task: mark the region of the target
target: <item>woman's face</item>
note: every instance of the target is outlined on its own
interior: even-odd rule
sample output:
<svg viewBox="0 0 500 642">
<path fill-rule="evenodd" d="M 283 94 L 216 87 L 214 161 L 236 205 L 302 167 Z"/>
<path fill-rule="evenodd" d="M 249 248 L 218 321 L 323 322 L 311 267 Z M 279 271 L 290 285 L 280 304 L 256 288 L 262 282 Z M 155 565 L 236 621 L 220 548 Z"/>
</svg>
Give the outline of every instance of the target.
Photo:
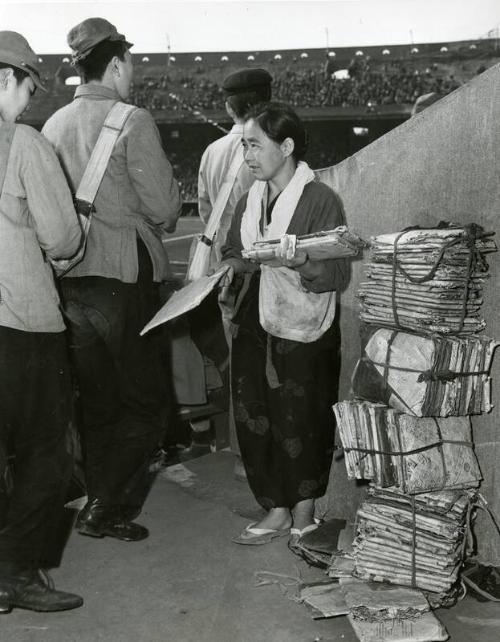
<svg viewBox="0 0 500 642">
<path fill-rule="evenodd" d="M 242 141 L 244 152 L 244 159 L 249 168 L 257 180 L 267 181 L 272 179 L 280 173 L 287 161 L 289 155 L 283 152 L 281 145 L 270 139 L 254 119 L 250 119 L 245 123 Z"/>
</svg>

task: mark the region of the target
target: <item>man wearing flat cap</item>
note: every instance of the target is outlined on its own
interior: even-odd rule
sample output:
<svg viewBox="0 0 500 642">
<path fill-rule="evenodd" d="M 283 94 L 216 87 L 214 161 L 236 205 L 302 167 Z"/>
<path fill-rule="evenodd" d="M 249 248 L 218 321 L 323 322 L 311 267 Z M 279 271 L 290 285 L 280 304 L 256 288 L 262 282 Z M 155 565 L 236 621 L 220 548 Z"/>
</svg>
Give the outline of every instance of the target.
<svg viewBox="0 0 500 642">
<path fill-rule="evenodd" d="M 253 105 L 270 100 L 272 76 L 264 69 L 256 68 L 245 68 L 232 73 L 224 79 L 222 86 L 225 96 L 225 107 L 234 124 L 229 133 L 209 145 L 202 156 L 198 179 L 198 203 L 200 217 L 206 226 L 215 207 L 223 209 L 211 249 L 210 260 L 211 268 L 221 261 L 221 249 L 225 242 L 237 202 L 249 189 L 256 179 L 244 162 L 241 141 L 245 116 Z M 210 297 L 191 317 L 192 337 L 210 364 L 214 363 L 220 369 L 227 361 L 227 347 L 221 323 L 217 321 L 219 314 L 215 297 Z M 208 446 L 209 424 L 207 419 L 191 423 L 193 430 L 193 446 Z M 205 394 L 205 385 L 198 390 L 191 389 L 190 395 L 192 399 L 198 397 L 198 403 L 203 403 Z M 224 370 L 225 388 L 228 393 L 227 371 Z M 232 443 L 233 449 L 237 450 L 236 440 L 233 436 Z M 193 384 L 200 380 L 191 378 Z M 223 203 L 217 200 L 223 197 Z M 173 366 L 182 367 L 179 363 Z"/>
<path fill-rule="evenodd" d="M 34 128 L 16 123 L 36 89 L 44 90 L 40 77 L 39 61 L 22 34 L 10 31 L 0 31 L 0 613 L 8 613 L 13 607 L 39 611 L 58 611 L 79 607 L 84 602 L 80 596 L 59 591 L 41 577 L 40 570 L 54 565 L 48 554 L 56 526 L 63 514 L 66 490 L 71 472 L 71 461 L 66 449 L 67 432 L 71 416 L 71 387 L 64 321 L 59 308 L 59 299 L 48 259 L 68 259 L 78 250 L 81 234 L 70 191 L 56 155 L 48 142 Z M 6 466 L 10 460 L 11 489 L 6 489 Z"/>
<path fill-rule="evenodd" d="M 198 182 L 198 197 L 199 213 L 203 222 L 207 224 L 215 202 L 232 162 L 237 155 L 241 155 L 241 162 L 232 186 L 216 236 L 213 248 L 212 264 L 218 262 L 222 259 L 220 249 L 224 243 L 229 229 L 236 204 L 243 194 L 247 192 L 256 179 L 243 161 L 241 141 L 245 116 L 251 107 L 257 103 L 269 101 L 271 97 L 271 87 L 272 77 L 265 69 L 250 68 L 237 71 L 224 78 L 222 86 L 225 96 L 226 111 L 234 123 L 229 133 L 208 146 L 201 159 Z"/>
<path fill-rule="evenodd" d="M 148 536 L 147 529 L 132 521 L 141 511 L 140 483 L 147 475 L 149 460 L 158 447 L 164 428 L 167 388 L 160 334 L 154 332 L 140 338 L 139 332 L 159 308 L 158 284 L 168 276 L 168 262 L 161 239 L 162 233 L 174 231 L 181 207 L 178 186 L 162 147 L 158 130 L 150 113 L 137 107 L 129 116 L 117 139 L 93 204 L 94 210 L 83 259 L 61 279 L 61 292 L 70 330 L 70 344 L 78 382 L 88 502 L 77 518 L 76 528 L 82 534 L 98 537 L 108 536 L 134 542 Z M 43 132 L 55 148 L 74 194 L 107 116 L 114 104 L 128 98 L 133 72 L 130 44 L 111 23 L 101 18 L 89 18 L 76 26 L 68 33 L 68 43 L 73 51 L 73 62 L 84 83 L 76 89 L 74 101 L 56 112 L 46 123 Z"/>
</svg>

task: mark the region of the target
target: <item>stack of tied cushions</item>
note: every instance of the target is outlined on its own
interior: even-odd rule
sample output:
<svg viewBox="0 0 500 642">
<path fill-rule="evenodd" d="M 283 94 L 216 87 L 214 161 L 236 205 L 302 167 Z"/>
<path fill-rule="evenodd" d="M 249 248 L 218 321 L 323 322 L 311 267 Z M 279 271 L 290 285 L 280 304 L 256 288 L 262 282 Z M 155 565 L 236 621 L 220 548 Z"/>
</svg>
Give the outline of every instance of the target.
<svg viewBox="0 0 500 642">
<path fill-rule="evenodd" d="M 363 322 L 362 355 L 353 374 L 352 384 L 353 400 L 338 403 L 334 407 L 349 478 L 372 480 L 369 495 L 357 512 L 357 533 L 354 544 L 354 574 L 360 578 L 409 586 L 436 593 L 433 603 L 444 603 L 453 592 L 464 557 L 468 521 L 481 476 L 474 450 L 469 416 L 491 410 L 489 371 L 497 341 L 477 334 L 485 325 L 481 313 L 483 286 L 488 274 L 485 254 L 497 250 L 491 236 L 475 225 L 460 227 L 444 224 L 434 229 L 413 229 L 372 238 L 365 279 L 360 285 L 361 318 Z"/>
</svg>

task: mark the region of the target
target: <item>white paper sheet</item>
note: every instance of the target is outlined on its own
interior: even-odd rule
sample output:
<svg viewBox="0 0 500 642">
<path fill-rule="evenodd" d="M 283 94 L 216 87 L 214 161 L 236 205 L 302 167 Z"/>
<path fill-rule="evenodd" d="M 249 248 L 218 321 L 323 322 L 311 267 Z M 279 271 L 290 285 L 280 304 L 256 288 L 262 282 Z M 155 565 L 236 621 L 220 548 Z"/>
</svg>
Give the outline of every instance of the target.
<svg viewBox="0 0 500 642">
<path fill-rule="evenodd" d="M 166 303 L 143 329 L 140 334 L 143 335 L 152 329 L 158 326 L 176 318 L 197 307 L 215 288 L 229 269 L 229 265 L 223 265 L 212 275 L 203 277 L 192 282 L 174 293 Z"/>
</svg>

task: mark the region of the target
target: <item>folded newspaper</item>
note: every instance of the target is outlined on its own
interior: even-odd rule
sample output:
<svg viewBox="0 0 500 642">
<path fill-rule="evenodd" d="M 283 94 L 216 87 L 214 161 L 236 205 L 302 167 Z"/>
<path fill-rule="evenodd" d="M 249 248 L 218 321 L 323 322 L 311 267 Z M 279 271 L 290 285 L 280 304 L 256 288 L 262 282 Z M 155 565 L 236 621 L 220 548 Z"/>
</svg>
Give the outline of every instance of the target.
<svg viewBox="0 0 500 642">
<path fill-rule="evenodd" d="M 168 322 L 195 308 L 213 291 L 229 270 L 229 266 L 223 264 L 213 275 L 202 277 L 190 283 L 173 294 L 164 305 L 141 331 L 141 336 L 157 326 Z"/>
<path fill-rule="evenodd" d="M 340 579 L 340 583 L 350 612 L 355 619 L 370 622 L 379 622 L 394 619 L 414 619 L 430 611 L 430 606 L 426 598 L 420 590 L 379 583 L 367 582 L 352 577 Z"/>
<path fill-rule="evenodd" d="M 445 489 L 457 489 L 477 487 L 482 477 L 474 451 L 469 417 L 431 418 L 419 418 L 399 412 L 382 404 L 359 401 L 343 401 L 334 405 L 340 437 L 344 448 L 346 467 L 349 479 L 370 479 L 379 487 L 395 486 L 406 493 L 413 494 Z"/>
<path fill-rule="evenodd" d="M 370 495 L 361 505 L 357 512 L 358 530 L 353 545 L 353 554 L 355 561 L 354 575 L 360 579 L 406 586 L 440 594 L 444 598 L 456 585 L 464 556 L 467 520 L 474 495 L 474 491 L 443 491 L 409 496 L 396 489 L 378 489 L 372 486 L 369 490 Z"/>
<path fill-rule="evenodd" d="M 349 621 L 359 641 L 360 642 L 443 642 L 449 639 L 449 635 L 443 625 L 432 612 L 427 612 L 416 618 L 412 619 L 406 618 L 400 618 L 390 619 L 379 622 L 369 622 L 357 619 L 351 613 L 348 616 Z"/>
<path fill-rule="evenodd" d="M 339 226 L 333 230 L 316 232 L 312 234 L 299 236 L 293 235 L 286 235 L 282 238 L 256 242 L 251 249 L 243 250 L 242 254 L 244 258 L 255 260 L 269 260 L 274 258 L 276 249 L 281 243 L 283 238 L 288 237 L 297 250 L 302 250 L 307 252 L 308 257 L 312 260 L 332 259 L 355 256 L 366 244 L 362 239 L 350 231 L 344 226 Z"/>
<path fill-rule="evenodd" d="M 360 284 L 358 295 L 361 302 L 361 319 L 368 323 L 396 326 L 421 332 L 431 332 L 467 334 L 481 331 L 486 326 L 480 312 L 483 287 L 489 273 L 485 255 L 497 250 L 491 233 L 486 233 L 478 225 L 461 227 L 451 226 L 427 229 L 410 229 L 406 231 L 382 235 L 372 238 L 370 242 L 371 250 L 365 273 L 365 280 Z"/>
<path fill-rule="evenodd" d="M 352 388 L 355 397 L 375 402 L 385 403 L 403 412 L 419 416 L 443 416 L 477 414 L 490 411 L 492 407 L 490 396 L 490 378 L 489 373 L 495 349 L 499 344 L 493 339 L 483 336 L 454 337 L 450 336 L 421 336 L 394 329 L 382 328 L 370 325 L 361 357 L 352 376 Z"/>
</svg>

